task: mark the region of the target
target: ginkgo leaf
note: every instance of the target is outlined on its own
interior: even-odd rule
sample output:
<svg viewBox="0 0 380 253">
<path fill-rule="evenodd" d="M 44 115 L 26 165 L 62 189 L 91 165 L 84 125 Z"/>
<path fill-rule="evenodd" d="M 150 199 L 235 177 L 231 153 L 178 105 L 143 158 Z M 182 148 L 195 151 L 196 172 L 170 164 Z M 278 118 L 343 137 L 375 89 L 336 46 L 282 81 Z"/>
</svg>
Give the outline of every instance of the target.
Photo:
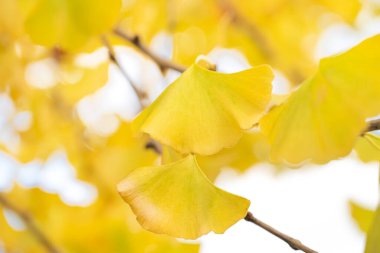
<svg viewBox="0 0 380 253">
<path fill-rule="evenodd" d="M 366 40 L 352 49 L 345 53 L 321 60 L 318 72 L 311 78 L 303 83 L 301 87 L 291 95 L 284 104 L 275 108 L 261 120 L 260 127 L 268 137 L 272 147 L 271 156 L 272 160 L 297 164 L 309 159 L 317 163 L 324 163 L 330 160 L 347 155 L 351 150 L 357 138 L 365 127 L 365 118 L 374 116 L 380 112 L 380 78 L 378 64 L 380 57 L 380 51 L 378 46 L 380 42 L 380 36 L 376 36 Z"/>
<path fill-rule="evenodd" d="M 271 82 L 274 76 L 269 66 L 260 66 L 232 74 L 226 74 L 208 70 L 194 64 L 174 82 L 147 108 L 136 118 L 132 124 L 136 128 L 151 135 L 155 139 L 183 153 L 196 153 L 206 155 L 213 154 L 225 147 L 231 147 L 238 141 L 242 134 L 242 129 L 249 129 L 258 121 L 270 100 L 271 92 Z"/>
<path fill-rule="evenodd" d="M 364 136 L 359 138 L 355 145 L 355 150 L 361 160 L 365 162 L 374 161 L 380 161 L 380 136 L 370 133 L 366 133 Z"/>
<path fill-rule="evenodd" d="M 39 0 L 34 2 L 34 6 L 28 6 L 30 12 L 25 22 L 26 30 L 34 42 L 48 46 L 53 46 L 57 44 L 66 49 L 73 49 L 84 45 L 91 36 L 95 36 L 100 34 L 111 28 L 118 16 L 121 5 L 121 0 L 102 0 L 98 1 L 86 0 L 79 1 L 75 0 L 56 1 L 54 0 Z"/>
<path fill-rule="evenodd" d="M 261 161 L 269 160 L 268 159 L 269 148 L 265 138 L 261 132 L 246 132 L 234 147 L 224 149 L 216 154 L 207 156 L 196 155 L 196 159 L 198 164 L 202 169 L 205 174 L 210 181 L 214 182 L 215 180 L 222 170 L 228 168 L 233 169 L 237 172 L 241 173 L 252 167 L 252 165 Z M 185 157 L 186 155 L 177 152 L 171 148 L 165 145 L 162 147 L 161 164 L 172 163 Z"/>
<path fill-rule="evenodd" d="M 73 72 L 80 75 L 80 79 L 73 83 L 62 82 L 58 89 L 62 95 L 69 104 L 73 104 L 78 101 L 85 96 L 90 94 L 105 85 L 108 79 L 108 63 L 104 63 L 94 68 L 83 68 L 73 67 Z"/>
<path fill-rule="evenodd" d="M 366 245 L 365 249 L 365 253 L 376 253 L 380 252 L 380 239 L 379 241 L 380 235 L 380 207 L 378 207 L 376 212 L 375 215 L 374 220 L 370 229 L 368 232 L 367 237 Z"/>
<path fill-rule="evenodd" d="M 374 217 L 374 210 L 369 209 L 364 207 L 353 201 L 349 202 L 350 207 L 351 215 L 357 224 L 360 230 L 365 233 L 368 232 Z"/>
<path fill-rule="evenodd" d="M 361 8 L 362 3 L 358 0 L 348 0 L 350 1 L 344 0 L 333 0 L 335 1 L 327 0 L 316 0 L 316 2 L 328 8 L 335 13 L 339 15 L 346 21 L 350 23 L 352 23 L 355 21 L 356 17 L 359 12 Z"/>
<path fill-rule="evenodd" d="M 169 147 L 170 146 L 163 145 L 162 148 L 161 160 L 161 164 L 167 164 L 172 163 L 176 161 L 180 160 L 186 157 L 186 155 L 180 153 Z M 199 164 L 199 161 L 198 162 Z"/>
<path fill-rule="evenodd" d="M 210 156 L 202 156 L 198 155 L 197 160 L 200 166 L 211 181 L 215 180 L 222 170 L 227 168 L 232 169 L 239 173 L 243 173 L 253 166 L 254 164 L 268 160 L 269 148 L 265 137 L 261 132 L 255 131 L 257 132 L 248 132 L 244 133 L 241 139 L 237 143 L 234 147 L 225 149 L 218 153 Z"/>
<path fill-rule="evenodd" d="M 154 233 L 167 234 L 171 236 L 190 239 L 195 239 L 211 231 L 218 233 L 222 233 L 231 226 L 241 219 L 245 217 L 250 204 L 249 200 L 222 190 L 213 185 L 207 178 L 199 167 L 194 155 L 190 155 L 173 163 L 155 167 L 145 167 L 132 171 L 118 186 L 118 190 L 125 201 L 129 204 L 136 215 L 139 223 L 146 229 Z"/>
</svg>

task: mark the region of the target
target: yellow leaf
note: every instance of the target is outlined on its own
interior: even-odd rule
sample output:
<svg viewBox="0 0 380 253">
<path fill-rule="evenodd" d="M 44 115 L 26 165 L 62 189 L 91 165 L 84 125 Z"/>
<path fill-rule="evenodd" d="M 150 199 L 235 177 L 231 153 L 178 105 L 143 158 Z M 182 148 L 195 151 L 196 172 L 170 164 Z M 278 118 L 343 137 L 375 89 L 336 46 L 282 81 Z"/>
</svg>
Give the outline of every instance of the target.
<svg viewBox="0 0 380 253">
<path fill-rule="evenodd" d="M 224 149 L 216 154 L 208 156 L 197 155 L 196 158 L 198 164 L 206 175 L 213 183 L 223 169 L 229 168 L 241 173 L 247 170 L 254 164 L 268 159 L 269 148 L 265 138 L 260 132 L 246 132 L 234 147 L 230 148 Z M 177 161 L 187 156 L 179 153 L 167 146 L 163 146 L 162 150 L 161 163 L 166 164 Z"/>
<path fill-rule="evenodd" d="M 212 181 L 218 176 L 222 169 L 227 168 L 231 168 L 238 172 L 242 173 L 248 169 L 256 163 L 268 160 L 269 147 L 265 137 L 259 132 L 248 132 L 244 133 L 242 137 L 234 147 L 225 149 L 218 153 L 210 156 L 197 156 L 197 160 L 201 168 L 204 168 L 204 172 Z"/>
<path fill-rule="evenodd" d="M 169 20 L 172 13 L 171 6 L 172 8 L 173 3 L 168 4 L 167 0 L 140 0 L 138 1 L 125 1 L 125 6 L 123 9 L 123 13 L 126 18 L 123 23 L 120 24 L 120 26 L 132 31 L 137 34 L 138 34 L 145 40 L 150 42 L 151 38 L 159 32 L 166 29 L 167 27 L 171 25 Z"/>
<path fill-rule="evenodd" d="M 352 201 L 350 201 L 350 209 L 352 218 L 353 218 L 362 232 L 368 232 L 369 230 L 374 217 L 374 210 L 372 210 L 365 208 L 358 204 Z"/>
<path fill-rule="evenodd" d="M 161 164 L 165 164 L 172 163 L 176 161 L 180 160 L 186 157 L 186 155 L 180 153 L 165 145 L 162 146 Z"/>
<path fill-rule="evenodd" d="M 302 84 L 300 88 L 292 94 L 284 104 L 275 108 L 261 120 L 260 126 L 263 132 L 268 136 L 272 149 L 271 156 L 274 161 L 287 162 L 291 164 L 298 164 L 306 160 L 311 160 L 317 163 L 324 163 L 336 158 L 347 155 L 351 150 L 357 138 L 365 127 L 365 119 L 380 113 L 380 99 L 380 77 L 378 73 L 378 62 L 380 58 L 380 51 L 378 46 L 380 42 L 380 36 L 375 36 L 367 40 L 345 53 L 321 60 L 318 72 L 311 78 Z"/>
<path fill-rule="evenodd" d="M 355 150 L 361 160 L 365 162 L 376 161 L 380 161 L 380 137 L 377 135 L 369 133 L 367 133 L 362 137 L 360 137 L 356 143 L 355 148 Z"/>
<path fill-rule="evenodd" d="M 355 21 L 356 17 L 359 12 L 361 8 L 361 1 L 357 0 L 332 0 L 334 1 L 328 0 L 316 0 L 316 1 L 325 6 L 335 13 L 339 15 L 346 21 L 350 23 L 352 23 Z"/>
<path fill-rule="evenodd" d="M 378 207 L 376 212 L 375 215 L 373 223 L 367 235 L 367 240 L 365 249 L 365 253 L 376 253 L 380 252 L 380 239 L 379 241 L 380 235 L 380 207 Z"/>
<path fill-rule="evenodd" d="M 0 0 L 0 30 L 3 34 L 1 35 L 4 36 L 5 32 L 12 36 L 17 37 L 21 34 L 22 34 L 23 22 L 23 16 L 20 12 L 19 5 L 18 1 L 12 0 Z"/>
<path fill-rule="evenodd" d="M 111 28 L 117 19 L 121 4 L 121 0 L 102 0 L 98 1 L 86 0 L 79 1 L 75 0 L 58 1 L 52 0 L 37 0 L 32 8 L 25 23 L 26 30 L 34 42 L 40 44 L 48 46 L 60 45 L 61 47 L 69 49 L 75 49 L 85 44 L 92 36 L 96 36 Z"/>
<path fill-rule="evenodd" d="M 132 171 L 118 186 L 118 190 L 125 201 L 129 204 L 136 215 L 139 223 L 146 229 L 152 232 L 190 239 L 195 239 L 211 231 L 218 233 L 222 233 L 231 226 L 244 217 L 250 204 L 249 200 L 224 191 L 214 186 L 207 178 L 199 167 L 194 156 L 190 155 L 185 158 L 170 164 L 157 167 L 145 167 Z"/>
<path fill-rule="evenodd" d="M 102 179 L 102 183 L 109 185 L 110 187 L 114 187 L 124 176 L 132 170 L 144 166 L 153 165 L 158 156 L 151 150 L 146 149 L 145 146 L 149 139 L 144 136 L 138 136 L 141 138 L 137 138 L 132 131 L 129 124 L 121 123 L 118 130 L 111 136 L 107 140 L 103 146 L 98 145 L 90 154 L 91 155 L 88 159 L 93 162 L 93 169 Z M 112 173 L 108 170 L 104 168 L 112 167 Z"/>
<path fill-rule="evenodd" d="M 75 153 L 81 150 L 83 144 L 82 134 L 84 130 L 84 127 L 80 121 L 72 114 L 73 108 L 59 102 L 61 101 L 60 94 L 47 91 L 49 90 L 40 90 L 25 88 L 25 95 L 29 100 L 25 99 L 24 108 L 32 112 L 33 114 L 30 128 L 26 131 L 20 133 L 21 139 L 19 148 L 14 155 L 21 161 L 26 162 L 36 158 L 42 159 L 46 159 L 50 154 L 58 149 L 64 149 L 71 153 Z"/>
<path fill-rule="evenodd" d="M 242 134 L 242 129 L 249 129 L 258 121 L 270 100 L 271 90 L 271 83 L 273 76 L 271 69 L 267 66 L 260 66 L 232 74 L 219 73 L 202 68 L 195 63 L 174 82 L 148 107 L 132 123 L 133 127 L 149 134 L 155 139 L 183 153 L 196 153 L 206 155 L 214 154 L 225 147 L 231 147 L 238 141 Z"/>
<path fill-rule="evenodd" d="M 73 83 L 64 82 L 57 88 L 67 102 L 71 105 L 73 104 L 85 96 L 90 94 L 94 92 L 98 89 L 105 85 L 108 79 L 108 69 L 109 63 L 104 63 L 94 68 L 83 68 L 75 67 L 70 70 L 77 73 L 80 74 L 80 79 Z"/>
</svg>

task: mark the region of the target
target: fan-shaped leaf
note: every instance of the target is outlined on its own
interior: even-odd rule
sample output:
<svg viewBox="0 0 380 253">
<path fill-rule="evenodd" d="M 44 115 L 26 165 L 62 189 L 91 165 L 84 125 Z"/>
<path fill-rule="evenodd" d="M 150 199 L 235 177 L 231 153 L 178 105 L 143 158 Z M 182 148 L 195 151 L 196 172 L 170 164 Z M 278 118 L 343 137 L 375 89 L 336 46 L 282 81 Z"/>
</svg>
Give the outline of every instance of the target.
<svg viewBox="0 0 380 253">
<path fill-rule="evenodd" d="M 261 66 L 231 74 L 218 73 L 214 71 L 210 71 L 194 64 L 163 92 L 157 100 L 137 117 L 133 123 L 134 127 L 139 129 L 149 134 L 155 139 L 183 153 L 196 153 L 206 155 L 213 154 L 225 147 L 231 147 L 238 141 L 242 134 L 241 129 L 251 128 L 259 119 L 270 100 L 271 88 L 271 83 L 273 76 L 271 69 L 266 66 Z"/>
<path fill-rule="evenodd" d="M 193 155 L 189 155 L 183 159 L 177 161 L 166 165 L 155 167 L 145 167 L 132 171 L 118 186 L 118 190 L 123 198 L 131 207 L 141 225 L 146 229 L 153 232 L 167 234 L 172 236 L 190 239 L 194 239 L 211 231 L 218 233 L 222 233 L 239 220 L 245 217 L 250 203 L 248 200 L 224 191 L 214 186 L 207 178 L 199 167 Z"/>
<path fill-rule="evenodd" d="M 309 159 L 318 163 L 324 163 L 336 158 L 347 155 L 351 150 L 357 138 L 365 126 L 365 118 L 374 116 L 380 112 L 380 77 L 379 72 L 380 52 L 379 48 L 380 36 L 375 36 L 367 40 L 345 53 L 322 60 L 318 71 L 312 78 L 304 82 L 302 86 L 290 96 L 284 104 L 272 110 L 267 116 L 263 118 L 260 124 L 263 131 L 269 138 L 272 148 L 272 158 L 277 161 L 284 161 L 295 165 Z"/>
</svg>

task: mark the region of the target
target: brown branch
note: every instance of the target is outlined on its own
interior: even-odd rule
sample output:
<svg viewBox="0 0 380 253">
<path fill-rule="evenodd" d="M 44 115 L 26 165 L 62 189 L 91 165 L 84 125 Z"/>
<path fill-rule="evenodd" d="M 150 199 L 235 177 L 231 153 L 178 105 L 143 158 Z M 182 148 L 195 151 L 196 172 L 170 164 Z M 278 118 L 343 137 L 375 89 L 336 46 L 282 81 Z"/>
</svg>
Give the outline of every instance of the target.
<svg viewBox="0 0 380 253">
<path fill-rule="evenodd" d="M 253 223 L 258 226 L 287 243 L 292 249 L 296 250 L 300 250 L 306 253 L 318 253 L 318 252 L 308 247 L 303 244 L 298 240 L 287 235 L 281 232 L 267 224 L 263 222 L 255 217 L 249 211 L 244 219 L 249 222 Z"/>
<path fill-rule="evenodd" d="M 152 139 L 148 141 L 145 146 L 146 149 L 150 149 L 154 151 L 156 154 L 161 155 L 162 155 L 162 147 L 160 143 L 153 139 Z"/>
<path fill-rule="evenodd" d="M 132 88 L 137 96 L 140 104 L 142 107 L 143 108 L 145 107 L 142 102 L 146 97 L 147 95 L 143 92 L 139 90 L 123 67 L 121 65 L 117 58 L 113 47 L 106 37 L 104 36 L 101 37 L 101 38 L 104 45 L 107 49 L 108 51 L 109 59 L 117 66 L 124 78 L 125 78 Z"/>
<path fill-rule="evenodd" d="M 16 214 L 23 222 L 31 233 L 41 244 L 46 250 L 47 252 L 52 253 L 59 253 L 60 251 L 48 238 L 43 232 L 43 231 L 38 228 L 34 221 L 29 214 L 19 208 L 12 203 L 2 194 L 0 194 L 0 203 L 4 208 L 8 209 Z"/>
<path fill-rule="evenodd" d="M 117 27 L 113 29 L 113 33 L 119 37 L 131 43 L 144 54 L 150 58 L 162 69 L 172 69 L 182 73 L 186 70 L 186 67 L 176 63 L 174 63 L 169 60 L 160 57 L 153 52 L 147 47 L 143 44 L 142 44 L 139 36 L 135 35 L 130 35 L 121 30 L 121 29 Z"/>
<path fill-rule="evenodd" d="M 366 123 L 368 123 L 367 127 L 362 133 L 363 136 L 366 132 L 376 131 L 374 130 L 380 130 L 380 119 L 374 119 L 376 120 L 372 120 L 368 122 Z"/>
<path fill-rule="evenodd" d="M 141 108 L 145 108 L 145 106 L 143 102 L 144 98 L 146 98 L 146 94 L 138 90 L 135 84 L 134 84 L 129 76 L 121 65 L 119 61 L 118 61 L 114 50 L 112 46 L 105 36 L 101 37 L 103 43 L 106 47 L 108 50 L 109 57 L 112 62 L 117 66 L 125 78 L 130 84 L 134 91 L 138 97 L 139 102 L 141 106 Z M 156 154 L 161 155 L 162 153 L 162 148 L 160 144 L 156 141 L 152 139 L 146 143 L 145 148 L 148 149 L 152 149 Z"/>
</svg>

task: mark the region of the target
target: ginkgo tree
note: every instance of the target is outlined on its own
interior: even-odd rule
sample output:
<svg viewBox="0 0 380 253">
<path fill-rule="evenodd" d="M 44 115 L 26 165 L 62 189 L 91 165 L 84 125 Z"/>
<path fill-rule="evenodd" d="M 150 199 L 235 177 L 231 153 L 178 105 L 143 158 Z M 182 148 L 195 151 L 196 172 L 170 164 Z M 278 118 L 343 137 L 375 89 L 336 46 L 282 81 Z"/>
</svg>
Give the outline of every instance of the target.
<svg viewBox="0 0 380 253">
<path fill-rule="evenodd" d="M 134 1 L 108 0 L 0 0 L 0 88 L 9 109 L 1 118 L 0 148 L 23 177 L 36 178 L 48 169 L 56 152 L 63 150 L 65 162 L 74 168 L 80 185 L 92 184 L 98 195 L 95 203 L 65 203 L 66 195 L 53 185 L 47 188 L 37 179 L 27 185 L 15 175 L 9 188 L 1 189 L 0 202 L 5 214 L 0 216 L 0 243 L 6 252 L 163 252 L 199 252 L 199 245 L 179 241 L 174 238 L 196 239 L 211 232 L 222 234 L 241 219 L 251 222 L 287 243 L 292 249 L 310 253 L 318 251 L 318 245 L 309 246 L 258 219 L 250 206 L 255 200 L 228 192 L 213 184 L 219 173 L 227 167 L 242 173 L 260 161 L 278 167 L 303 167 L 306 163 L 322 164 L 347 156 L 354 150 L 363 162 L 380 161 L 380 138 L 374 131 L 380 129 L 380 121 L 374 117 L 380 115 L 380 35 L 370 36 L 344 52 L 316 61 L 313 54 L 319 37 L 329 25 L 340 23 L 355 27 L 360 10 L 376 15 L 379 7 L 371 1 L 345 0 L 266 1 L 210 0 L 138 0 Z M 87 111 L 86 115 L 98 125 L 105 122 L 114 127 L 99 133 L 93 130 L 81 111 L 85 100 L 96 105 L 94 95 L 104 91 L 112 78 L 115 68 L 130 92 L 124 99 L 134 99 L 135 116 L 131 118 L 115 113 L 105 120 L 95 121 L 102 110 Z M 361 230 L 367 234 L 365 253 L 378 253 L 380 249 L 380 210 L 369 210 L 352 201 L 351 211 Z M 122 63 L 126 56 L 118 53 L 120 48 L 127 48 L 156 67 L 156 78 L 149 79 L 149 85 L 156 87 L 166 81 L 165 87 L 156 95 L 137 80 L 135 74 Z M 219 66 L 203 56 L 216 47 L 234 48 L 243 54 L 251 66 L 242 71 L 220 71 Z M 273 93 L 274 79 L 281 72 L 291 85 L 289 93 L 281 96 Z M 170 51 L 170 57 L 151 46 L 160 33 L 171 39 L 172 46 L 161 51 Z M 98 62 L 91 60 L 82 65 L 81 58 L 105 51 L 106 58 Z M 138 76 L 153 76 L 144 65 Z M 15 228 L 15 219 L 23 225 Z M 65 186 L 64 190 L 79 193 Z"/>
</svg>

